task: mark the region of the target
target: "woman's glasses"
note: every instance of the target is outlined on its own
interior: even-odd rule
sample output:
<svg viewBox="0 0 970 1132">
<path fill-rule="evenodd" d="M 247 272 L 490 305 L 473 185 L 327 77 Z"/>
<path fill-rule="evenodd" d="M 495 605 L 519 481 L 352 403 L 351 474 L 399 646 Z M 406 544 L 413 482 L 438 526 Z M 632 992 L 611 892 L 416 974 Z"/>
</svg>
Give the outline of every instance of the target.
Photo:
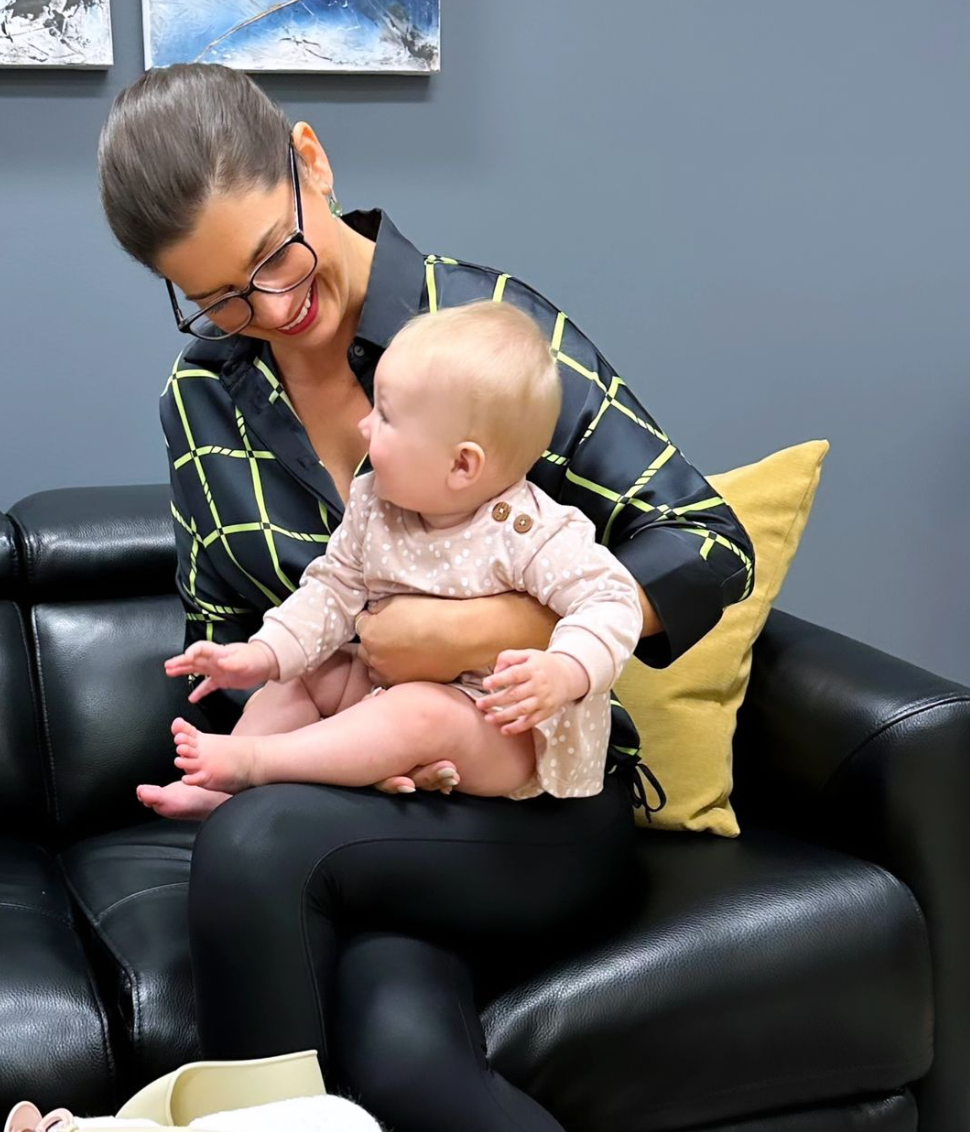
<svg viewBox="0 0 970 1132">
<path fill-rule="evenodd" d="M 251 274 L 247 287 L 239 291 L 231 291 L 186 318 L 182 313 L 172 282 L 166 280 L 169 295 L 178 328 L 182 332 L 206 340 L 218 340 L 240 333 L 252 322 L 255 312 L 250 297 L 253 293 L 283 294 L 295 289 L 312 276 L 317 266 L 316 254 L 306 241 L 303 231 L 302 204 L 296 155 L 292 143 L 288 149 L 296 219 L 295 231 L 277 249 L 259 262 Z"/>
</svg>

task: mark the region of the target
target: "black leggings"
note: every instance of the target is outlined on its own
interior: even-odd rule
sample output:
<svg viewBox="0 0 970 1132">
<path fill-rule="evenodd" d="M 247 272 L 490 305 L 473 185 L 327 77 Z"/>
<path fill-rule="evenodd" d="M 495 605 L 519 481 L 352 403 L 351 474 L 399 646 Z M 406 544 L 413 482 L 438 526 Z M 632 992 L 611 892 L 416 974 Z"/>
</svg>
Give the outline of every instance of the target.
<svg viewBox="0 0 970 1132">
<path fill-rule="evenodd" d="M 556 947 L 575 942 L 593 910 L 615 906 L 632 864 L 633 830 L 629 790 L 611 776 L 600 796 L 559 801 L 546 795 L 524 803 L 456 794 L 395 797 L 374 791 L 309 785 L 274 785 L 248 790 L 221 806 L 202 825 L 194 851 L 190 891 L 192 961 L 204 1056 L 213 1058 L 253 1058 L 315 1047 L 328 1080 L 398 1132 L 562 1132 L 561 1125 L 533 1100 L 489 1068 L 478 1010 L 482 997 L 548 963 Z"/>
</svg>

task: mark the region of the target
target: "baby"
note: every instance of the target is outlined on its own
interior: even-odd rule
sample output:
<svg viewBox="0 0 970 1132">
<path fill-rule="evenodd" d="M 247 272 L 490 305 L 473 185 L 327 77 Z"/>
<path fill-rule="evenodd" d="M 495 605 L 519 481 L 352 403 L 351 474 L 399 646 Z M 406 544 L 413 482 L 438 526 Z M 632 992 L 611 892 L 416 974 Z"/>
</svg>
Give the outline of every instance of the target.
<svg viewBox="0 0 970 1132">
<path fill-rule="evenodd" d="M 269 721 L 276 734 L 225 735 L 203 733 L 181 718 L 171 725 L 183 784 L 231 794 L 260 783 L 299 782 L 412 790 L 415 767 L 430 768 L 443 789 L 521 799 L 547 792 L 559 797 L 590 796 L 602 790 L 610 725 L 610 689 L 639 640 L 643 620 L 635 581 L 608 550 L 596 543 L 593 524 L 577 509 L 560 505 L 523 477 L 550 443 L 562 400 L 557 371 L 547 340 L 530 317 L 509 304 L 485 301 L 416 317 L 399 332 L 376 367 L 373 411 L 359 423 L 374 471 L 354 479 L 343 520 L 324 555 L 309 563 L 297 591 L 265 615 L 262 626 L 245 645 L 199 642 L 165 664 L 169 676 L 205 675 L 188 699 L 194 703 L 217 687 L 247 688 L 265 681 L 301 681 L 317 722 Z M 526 592 L 561 615 L 547 649 L 504 650 L 491 670 L 466 671 L 448 685 L 417 681 L 375 690 L 352 644 L 355 618 L 373 601 L 404 593 L 459 599 L 511 591 Z M 255 692 L 246 714 L 270 710 Z"/>
</svg>

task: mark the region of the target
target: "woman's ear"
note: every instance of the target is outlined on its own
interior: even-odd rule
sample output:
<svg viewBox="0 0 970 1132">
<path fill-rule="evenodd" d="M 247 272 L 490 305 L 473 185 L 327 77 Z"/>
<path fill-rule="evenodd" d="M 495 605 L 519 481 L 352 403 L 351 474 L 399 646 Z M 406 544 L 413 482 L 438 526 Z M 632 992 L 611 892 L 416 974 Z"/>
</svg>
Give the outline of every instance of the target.
<svg viewBox="0 0 970 1132">
<path fill-rule="evenodd" d="M 291 137 L 294 148 L 302 160 L 302 165 L 311 182 L 327 196 L 332 192 L 334 183 L 333 174 L 327 154 L 312 128 L 307 122 L 299 121 L 293 128 Z"/>
<path fill-rule="evenodd" d="M 484 472 L 486 460 L 485 454 L 480 445 L 471 441 L 464 441 L 457 446 L 451 469 L 448 475 L 448 487 L 454 490 L 460 490 L 472 486 L 479 481 Z"/>
</svg>

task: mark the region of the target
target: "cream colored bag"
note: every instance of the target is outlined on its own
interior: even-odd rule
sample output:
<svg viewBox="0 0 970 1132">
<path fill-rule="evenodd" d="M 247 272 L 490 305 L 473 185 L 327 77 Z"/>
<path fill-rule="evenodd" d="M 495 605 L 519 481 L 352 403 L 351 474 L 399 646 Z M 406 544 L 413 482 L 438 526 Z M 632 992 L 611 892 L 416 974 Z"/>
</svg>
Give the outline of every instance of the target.
<svg viewBox="0 0 970 1132">
<path fill-rule="evenodd" d="M 297 1127 L 295 1107 L 302 1098 L 311 1106 L 326 1094 L 315 1051 L 311 1050 L 269 1058 L 235 1062 L 199 1062 L 187 1064 L 147 1085 L 121 1108 L 115 1118 L 82 1119 L 73 1117 L 66 1109 L 57 1109 L 45 1117 L 27 1101 L 16 1106 L 8 1118 L 3 1132 L 113 1132 L 125 1128 L 148 1128 L 158 1132 L 191 1132 L 200 1125 L 210 1132 L 237 1132 L 246 1110 L 261 1109 L 259 1122 L 269 1132 L 274 1132 L 285 1109 L 287 1127 Z M 337 1098 L 327 1098 L 327 1132 L 378 1130 L 378 1125 L 357 1106 Z M 207 1119 L 217 1114 L 219 1125 Z M 275 1104 L 281 1106 L 275 1117 L 272 1108 Z"/>
<path fill-rule="evenodd" d="M 315 1050 L 262 1059 L 236 1062 L 198 1062 L 188 1064 L 158 1079 L 141 1090 L 116 1113 L 119 1119 L 144 1119 L 171 1126 L 187 1125 L 193 1120 L 216 1113 L 249 1108 L 300 1097 L 322 1096 L 326 1093 Z"/>
</svg>

